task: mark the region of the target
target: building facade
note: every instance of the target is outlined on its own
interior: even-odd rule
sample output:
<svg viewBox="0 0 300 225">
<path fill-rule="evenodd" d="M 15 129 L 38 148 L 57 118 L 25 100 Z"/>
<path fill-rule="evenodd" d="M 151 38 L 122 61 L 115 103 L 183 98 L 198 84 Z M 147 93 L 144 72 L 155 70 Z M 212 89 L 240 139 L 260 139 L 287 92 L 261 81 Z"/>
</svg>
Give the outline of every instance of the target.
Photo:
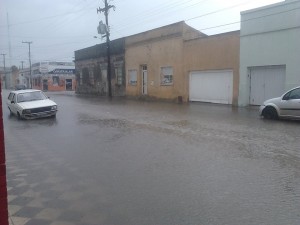
<svg viewBox="0 0 300 225">
<path fill-rule="evenodd" d="M 75 66 L 73 62 L 66 62 L 49 61 L 41 62 L 32 64 L 31 77 L 28 69 L 23 70 L 23 74 L 25 75 L 26 79 L 27 86 L 30 87 L 32 86 L 33 89 L 37 89 L 45 91 L 74 91 L 76 86 L 75 70 Z"/>
<path fill-rule="evenodd" d="M 6 86 L 5 78 L 7 78 L 5 76 L 6 72 L 6 68 L 2 67 L 0 67 L 0 72 L 1 86 L 3 90 Z"/>
<path fill-rule="evenodd" d="M 196 101 L 216 103 L 238 105 L 239 74 L 239 57 L 240 35 L 240 31 L 238 31 L 203 37 L 201 37 L 196 39 L 184 41 L 184 51 L 183 55 L 184 63 L 184 76 L 181 81 L 181 82 L 185 84 L 185 95 L 188 95 L 189 101 Z"/>
<path fill-rule="evenodd" d="M 184 68 L 184 41 L 200 37 L 206 36 L 206 35 L 185 24 L 184 22 L 180 22 L 152 30 L 126 37 L 125 42 L 126 75 L 127 79 L 126 86 L 126 95 L 129 97 L 134 97 L 172 101 L 186 102 L 188 99 Z"/>
<path fill-rule="evenodd" d="M 24 85 L 29 88 L 30 86 L 30 81 L 29 77 L 30 71 L 29 69 L 20 69 L 19 72 L 17 80 L 17 84 Z"/>
<path fill-rule="evenodd" d="M 81 94 L 90 94 L 104 96 L 108 96 L 107 67 L 107 47 L 106 42 L 102 44 L 96 45 L 91 47 L 75 51 L 75 58 L 76 76 L 77 82 L 76 93 Z M 111 57 L 110 55 L 111 67 L 111 80 L 112 96 L 125 96 L 125 73 L 124 42 L 124 38 L 120 38 L 110 42 L 110 49 Z"/>
<path fill-rule="evenodd" d="M 3 90 L 4 89 L 14 89 L 17 84 L 19 84 L 19 69 L 15 66 L 11 66 L 13 67 L 6 67 L 4 72 L 4 67 L 0 67 L 0 76 Z"/>
<path fill-rule="evenodd" d="M 216 35 L 212 36 L 208 36 L 190 27 L 183 22 L 180 22 L 163 27 L 135 35 L 126 37 L 125 52 L 127 79 L 126 92 L 127 96 L 164 100 L 178 102 L 196 101 L 238 105 L 239 75 L 239 31 Z"/>
<path fill-rule="evenodd" d="M 136 98 L 179 102 L 198 101 L 237 105 L 238 99 L 239 75 L 239 32 L 233 32 L 212 36 L 208 36 L 189 26 L 183 21 L 119 39 L 111 41 L 111 60 L 112 90 L 113 96 L 126 96 L 130 98 Z M 76 93 L 87 94 L 107 95 L 107 44 L 102 44 L 79 50 L 75 52 L 75 59 L 77 84 Z"/>
<path fill-rule="evenodd" d="M 264 100 L 271 98 L 280 96 L 285 91 L 296 86 L 300 86 L 300 67 L 299 69 L 300 57 L 300 0 L 291 0 L 247 11 L 241 13 L 240 57 L 240 73 L 239 96 L 239 106 L 254 105 L 258 105 L 262 104 Z"/>
</svg>

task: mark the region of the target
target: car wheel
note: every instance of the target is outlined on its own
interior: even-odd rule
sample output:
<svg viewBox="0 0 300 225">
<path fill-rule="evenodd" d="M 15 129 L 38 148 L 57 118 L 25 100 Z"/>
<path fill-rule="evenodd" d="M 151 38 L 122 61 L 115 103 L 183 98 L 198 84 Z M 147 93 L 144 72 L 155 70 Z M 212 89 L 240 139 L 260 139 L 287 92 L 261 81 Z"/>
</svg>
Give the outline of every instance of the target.
<svg viewBox="0 0 300 225">
<path fill-rule="evenodd" d="M 264 118 L 268 119 L 272 119 L 273 120 L 278 118 L 278 115 L 276 109 L 272 107 L 267 107 L 263 112 L 263 114 Z"/>
<path fill-rule="evenodd" d="M 20 121 L 22 118 L 23 117 L 21 117 L 19 112 L 17 112 L 17 116 Z"/>
<path fill-rule="evenodd" d="M 10 114 L 10 116 L 13 115 L 13 114 L 10 108 L 8 107 Z"/>
</svg>

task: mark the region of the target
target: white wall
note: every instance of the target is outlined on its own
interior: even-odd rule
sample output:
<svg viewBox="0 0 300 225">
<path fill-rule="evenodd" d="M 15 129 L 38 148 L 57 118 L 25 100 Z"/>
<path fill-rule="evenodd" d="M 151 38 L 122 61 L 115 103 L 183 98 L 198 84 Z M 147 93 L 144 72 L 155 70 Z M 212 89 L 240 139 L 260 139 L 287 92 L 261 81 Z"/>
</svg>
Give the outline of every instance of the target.
<svg viewBox="0 0 300 225">
<path fill-rule="evenodd" d="M 241 28 L 240 51 L 240 75 L 239 98 L 239 105 L 244 106 L 249 104 L 250 82 L 248 75 L 248 68 L 256 66 L 279 65 L 286 65 L 286 73 L 285 88 L 286 90 L 300 85 L 300 0 L 280 3 L 247 11 L 241 13 Z"/>
</svg>

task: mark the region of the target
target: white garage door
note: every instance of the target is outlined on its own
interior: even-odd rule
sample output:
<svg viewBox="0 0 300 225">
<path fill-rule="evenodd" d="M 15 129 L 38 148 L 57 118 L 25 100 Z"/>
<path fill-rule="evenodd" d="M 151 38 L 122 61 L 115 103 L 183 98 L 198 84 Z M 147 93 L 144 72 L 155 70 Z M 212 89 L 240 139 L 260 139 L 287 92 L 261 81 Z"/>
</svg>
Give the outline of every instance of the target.
<svg viewBox="0 0 300 225">
<path fill-rule="evenodd" d="M 219 70 L 217 71 L 194 71 L 190 73 L 189 92 L 189 97 L 190 101 L 198 101 L 216 103 L 228 104 L 232 104 L 233 86 L 233 72 L 229 70 Z"/>
<path fill-rule="evenodd" d="M 285 66 L 265 66 L 261 67 L 253 67 L 249 69 L 250 73 L 250 105 L 260 105 L 266 100 L 271 98 L 278 97 L 282 95 L 284 91 L 285 78 L 286 70 Z"/>
</svg>

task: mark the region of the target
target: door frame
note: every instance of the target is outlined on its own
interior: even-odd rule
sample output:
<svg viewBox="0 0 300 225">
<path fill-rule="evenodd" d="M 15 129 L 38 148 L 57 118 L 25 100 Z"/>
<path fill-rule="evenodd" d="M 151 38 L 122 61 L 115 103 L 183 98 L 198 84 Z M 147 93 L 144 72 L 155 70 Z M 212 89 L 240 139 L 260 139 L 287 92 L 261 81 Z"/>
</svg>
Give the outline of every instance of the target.
<svg viewBox="0 0 300 225">
<path fill-rule="evenodd" d="M 49 87 L 48 83 L 48 79 L 43 79 L 42 82 L 43 87 L 43 91 L 48 91 L 48 85 Z M 46 87 L 46 88 L 45 89 L 45 87 Z"/>
<path fill-rule="evenodd" d="M 141 89 L 142 95 L 146 95 L 148 94 L 147 85 L 148 70 L 147 65 L 141 65 Z"/>
<path fill-rule="evenodd" d="M 67 79 L 66 77 L 65 82 L 65 90 L 69 91 L 73 90 L 73 80 L 71 79 Z M 67 82 L 68 84 L 67 80 L 70 81 L 71 81 L 71 89 L 68 89 L 67 86 Z"/>
</svg>

